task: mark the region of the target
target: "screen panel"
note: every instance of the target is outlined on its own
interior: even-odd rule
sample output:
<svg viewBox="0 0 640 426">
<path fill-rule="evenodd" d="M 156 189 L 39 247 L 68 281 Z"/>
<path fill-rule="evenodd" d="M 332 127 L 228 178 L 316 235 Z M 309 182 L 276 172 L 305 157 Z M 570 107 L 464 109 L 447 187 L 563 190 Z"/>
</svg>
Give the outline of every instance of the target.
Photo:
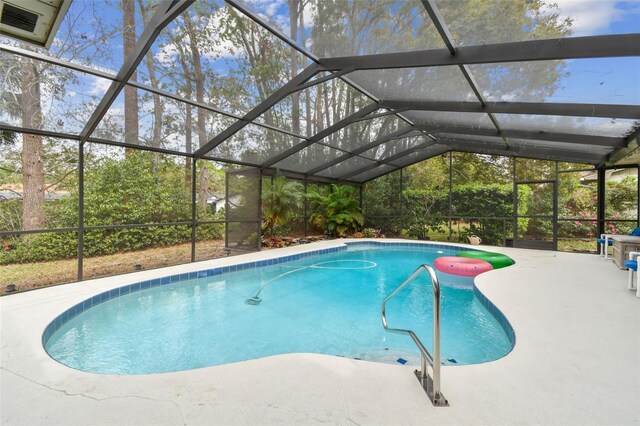
<svg viewBox="0 0 640 426">
<path fill-rule="evenodd" d="M 255 251 L 260 249 L 261 222 L 260 215 L 260 188 L 261 174 L 258 168 L 247 168 L 227 172 L 226 179 L 226 205 L 225 210 L 226 216 L 225 247 L 232 250 L 246 250 Z"/>
<path fill-rule="evenodd" d="M 375 162 L 361 157 L 353 157 L 348 159 L 326 169 L 318 173 L 319 177 L 320 176 L 335 178 L 339 178 L 344 175 L 349 173 L 363 168 L 375 164 Z"/>
<path fill-rule="evenodd" d="M 414 164 L 403 169 L 403 219 L 404 235 L 409 238 L 425 240 L 447 241 L 449 237 L 449 192 L 450 154 L 436 156 Z"/>
<path fill-rule="evenodd" d="M 578 59 L 563 61 L 540 61 L 469 65 L 471 71 L 478 84 L 482 88 L 485 99 L 489 101 L 582 103 L 640 105 L 640 58 L 631 57 L 629 58 L 600 58 Z"/>
<path fill-rule="evenodd" d="M 14 284 L 17 291 L 21 291 L 56 284 L 72 282 L 77 280 L 78 265 L 77 261 L 78 249 L 78 232 L 45 232 L 43 233 L 2 237 L 3 248 L 0 252 L 0 292 L 4 295 L 8 284 Z"/>
<path fill-rule="evenodd" d="M 393 161 L 390 164 L 397 167 L 404 167 L 412 164 L 444 153 L 450 150 L 450 148 L 446 146 L 439 144 L 435 144 L 423 149 L 419 150 L 408 155 Z"/>
<path fill-rule="evenodd" d="M 183 158 L 172 155 L 140 151 L 128 152 L 126 148 L 91 143 L 91 153 L 85 161 L 84 184 L 84 226 L 126 225 L 191 221 L 191 181 L 187 186 L 185 183 Z"/>
<path fill-rule="evenodd" d="M 434 143 L 430 138 L 425 135 L 420 136 L 416 136 L 392 140 L 370 149 L 362 153 L 361 155 L 368 158 L 379 161 L 385 160 L 387 158 L 415 148 L 424 146 L 428 143 Z"/>
<path fill-rule="evenodd" d="M 180 226 L 164 226 L 137 228 L 86 230 L 84 235 L 83 262 L 83 278 L 88 279 L 121 274 L 146 269 L 151 269 L 187 263 L 191 261 L 191 228 L 188 224 Z"/>
<path fill-rule="evenodd" d="M 213 149 L 209 151 L 207 155 L 215 158 L 241 161 L 247 163 L 259 165 L 268 159 L 302 142 L 302 139 L 297 138 L 284 133 L 279 132 L 252 124 L 249 124 L 242 129 Z"/>
<path fill-rule="evenodd" d="M 221 0 L 206 1 L 198 0 L 165 28 L 151 47 L 150 54 L 140 66 L 140 78 L 148 81 L 150 68 L 154 69 L 163 88 L 191 100 L 203 102 L 234 114 L 243 115 L 264 100 L 305 67 L 304 57 L 237 9 Z M 202 90 L 197 90 L 196 81 L 202 81 Z"/>
<path fill-rule="evenodd" d="M 195 261 L 201 261 L 225 257 L 229 254 L 225 249 L 224 238 L 225 227 L 224 223 L 217 223 L 215 224 L 201 224 L 196 226 L 196 236 Z"/>
<path fill-rule="evenodd" d="M 368 182 L 363 189 L 363 213 L 365 217 L 365 227 L 373 228 L 379 231 L 385 235 L 394 236 L 401 236 L 402 202 L 402 172 L 398 170 L 374 180 Z"/>
<path fill-rule="evenodd" d="M 501 125 L 503 129 L 566 133 L 584 135 L 618 137 L 625 137 L 630 133 L 639 125 L 638 121 L 627 119 L 616 119 L 597 117 L 574 117 L 545 115 L 495 114 L 496 118 Z"/>
<path fill-rule="evenodd" d="M 138 102 L 131 106 L 135 110 L 129 115 L 125 91 L 121 92 L 108 110 L 91 137 L 94 138 L 130 144 L 160 148 L 183 153 L 192 153 L 234 122 L 233 118 L 168 98 L 163 96 L 152 94 L 141 89 L 136 89 Z"/>
<path fill-rule="evenodd" d="M 350 178 L 352 180 L 358 182 L 366 182 L 379 176 L 389 172 L 395 169 L 395 167 L 383 164 L 375 168 L 365 172 L 361 173 Z"/>
<path fill-rule="evenodd" d="M 395 115 L 386 115 L 386 116 L 363 120 L 353 123 L 322 139 L 321 142 L 336 148 L 350 151 L 389 135 L 397 130 L 406 123 Z"/>
<path fill-rule="evenodd" d="M 496 129 L 487 115 L 483 113 L 455 112 L 425 111 L 412 111 L 402 112 L 407 118 L 417 124 L 433 127 L 444 126 L 462 127 L 469 128 L 469 127 L 487 129 Z"/>
<path fill-rule="evenodd" d="M 441 67 L 407 68 L 379 70 L 368 70 L 358 71 L 349 74 L 349 78 L 381 99 L 421 100 L 426 101 L 463 101 L 478 102 L 476 98 L 459 68 L 455 66 L 443 66 Z"/>
<path fill-rule="evenodd" d="M 315 143 L 295 153 L 280 161 L 272 167 L 297 172 L 303 173 L 326 164 L 346 154 L 345 152 L 320 144 Z"/>
<path fill-rule="evenodd" d="M 369 98 L 338 78 L 327 81 L 289 95 L 258 117 L 255 122 L 273 125 L 281 129 L 287 130 L 296 134 L 308 137 L 312 136 L 359 110 L 372 102 Z M 319 73 L 318 78 L 325 76 L 328 73 Z"/>
<path fill-rule="evenodd" d="M 301 46 L 308 48 L 319 57 L 333 57 L 410 51 L 445 47 L 420 0 L 397 1 L 393 0 L 313 0 L 304 2 L 244 1 L 244 6 L 255 13 L 267 18 L 270 24 L 294 40 Z M 289 8 L 293 5 L 301 7 L 302 13 L 290 13 Z M 305 25 L 300 27 L 299 21 Z M 291 16 L 297 17 L 292 21 Z"/>
<path fill-rule="evenodd" d="M 437 5 L 457 46 L 469 46 L 531 40 L 599 35 L 637 33 L 640 13 L 634 2 L 596 1 L 578 2 L 574 1 L 552 2 L 516 1 L 504 0 L 483 3 L 481 8 L 475 0 L 438 0 Z"/>
<path fill-rule="evenodd" d="M 595 252 L 597 247 L 594 242 L 597 235 L 597 179 L 591 179 L 593 172 L 567 172 L 558 174 L 558 249 L 563 251 L 582 252 Z"/>
<path fill-rule="evenodd" d="M 60 139 L 48 138 L 30 134 L 12 133 L 0 143 L 0 232 L 40 229 L 78 227 L 78 172 L 77 168 L 78 150 L 78 142 Z"/>
<path fill-rule="evenodd" d="M 612 169 L 605 171 L 605 219 L 614 221 L 619 220 L 638 220 L 638 172 L 637 168 L 629 168 L 627 169 Z"/>
<path fill-rule="evenodd" d="M 35 130 L 43 130 L 73 134 L 79 134 L 112 82 L 103 78 L 0 51 L 0 67 L 3 71 L 3 89 L 0 98 L 0 123 Z"/>
</svg>

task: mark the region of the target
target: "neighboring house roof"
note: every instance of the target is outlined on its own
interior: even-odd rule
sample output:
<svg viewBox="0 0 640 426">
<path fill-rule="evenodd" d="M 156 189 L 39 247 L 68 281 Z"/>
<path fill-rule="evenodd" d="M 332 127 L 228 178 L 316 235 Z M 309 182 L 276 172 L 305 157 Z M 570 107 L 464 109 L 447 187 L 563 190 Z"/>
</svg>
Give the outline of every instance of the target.
<svg viewBox="0 0 640 426">
<path fill-rule="evenodd" d="M 0 201 L 4 201 L 20 199 L 23 197 L 22 192 L 4 189 L 0 189 Z M 64 197 L 68 195 L 68 192 L 45 192 L 45 200 L 48 201 L 56 200 Z"/>
<path fill-rule="evenodd" d="M 612 181 L 621 181 L 628 177 L 632 177 L 637 176 L 637 170 L 634 168 L 624 168 L 622 169 L 613 169 L 605 170 L 605 180 Z M 581 172 L 581 181 L 597 181 L 597 170 L 590 171 Z"/>
</svg>

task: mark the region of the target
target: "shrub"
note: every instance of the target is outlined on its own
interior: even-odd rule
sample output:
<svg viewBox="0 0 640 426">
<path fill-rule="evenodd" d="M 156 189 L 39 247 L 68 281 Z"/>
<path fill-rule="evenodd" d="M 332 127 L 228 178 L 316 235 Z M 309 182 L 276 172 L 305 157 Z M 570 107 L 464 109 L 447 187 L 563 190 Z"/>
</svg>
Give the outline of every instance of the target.
<svg viewBox="0 0 640 426">
<path fill-rule="evenodd" d="M 356 198 L 354 188 L 350 186 L 332 184 L 330 192 L 326 194 L 312 190 L 309 195 L 310 199 L 317 202 L 320 210 L 311 214 L 310 221 L 314 226 L 322 227 L 326 234 L 331 235 L 343 236 L 358 231 L 362 226 L 364 221 L 359 204 Z"/>
<path fill-rule="evenodd" d="M 141 224 L 186 221 L 191 220 L 191 191 L 185 188 L 181 166 L 148 153 L 137 152 L 121 160 L 106 159 L 87 168 L 85 175 L 85 226 L 94 226 L 124 224 Z M 103 255 L 155 247 L 167 246 L 191 241 L 191 228 L 187 225 L 175 226 L 155 226 L 151 227 L 89 230 L 85 231 L 83 252 L 85 256 Z M 0 253 L 0 264 L 43 261 L 77 257 L 77 234 L 72 232 L 28 235 L 10 240 L 14 249 Z M 48 227 L 77 227 L 79 199 L 77 189 L 67 196 L 46 204 Z M 198 239 L 222 237 L 224 224 L 217 224 L 198 227 Z M 200 220 L 219 220 L 221 215 L 208 213 L 200 216 Z"/>
</svg>

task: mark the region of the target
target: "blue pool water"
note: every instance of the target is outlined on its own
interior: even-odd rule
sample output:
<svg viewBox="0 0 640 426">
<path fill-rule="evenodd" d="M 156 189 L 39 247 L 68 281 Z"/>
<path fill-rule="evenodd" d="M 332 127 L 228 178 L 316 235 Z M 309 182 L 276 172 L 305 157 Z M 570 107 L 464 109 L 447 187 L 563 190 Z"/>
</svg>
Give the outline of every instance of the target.
<svg viewBox="0 0 640 426">
<path fill-rule="evenodd" d="M 125 294 L 95 305 L 73 317 L 59 327 L 45 342 L 45 348 L 51 357 L 68 366 L 79 370 L 108 374 L 144 374 L 186 370 L 258 358 L 283 353 L 320 353 L 383 362 L 395 362 L 401 358 L 417 365 L 419 353 L 410 337 L 386 332 L 381 325 L 380 308 L 382 300 L 422 263 L 431 263 L 438 256 L 455 254 L 452 248 L 441 250 L 404 246 L 384 247 L 358 244 L 340 251 L 319 256 L 309 256 L 278 264 L 185 280 Z M 442 358 L 445 363 L 464 364 L 487 362 L 502 357 L 512 349 L 512 343 L 503 328 L 474 295 L 472 279 L 439 274 L 442 286 Z M 387 304 L 387 317 L 391 327 L 412 329 L 417 333 L 427 348 L 431 349 L 433 296 L 427 273 L 423 275 Z M 267 283 L 260 295 L 261 303 L 254 305 L 245 302 Z"/>
</svg>

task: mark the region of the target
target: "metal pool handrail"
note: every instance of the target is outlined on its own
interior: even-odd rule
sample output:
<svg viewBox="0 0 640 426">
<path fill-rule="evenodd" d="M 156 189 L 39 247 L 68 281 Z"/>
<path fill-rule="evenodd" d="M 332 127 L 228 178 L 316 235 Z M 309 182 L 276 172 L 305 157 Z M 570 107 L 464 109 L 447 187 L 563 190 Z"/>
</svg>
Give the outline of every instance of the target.
<svg viewBox="0 0 640 426">
<path fill-rule="evenodd" d="M 441 393 L 440 388 L 440 369 L 441 365 L 440 356 L 440 284 L 434 269 L 430 265 L 424 264 L 418 267 L 409 277 L 388 296 L 383 301 L 381 307 L 381 316 L 383 327 L 388 331 L 402 334 L 406 334 L 410 336 L 418 347 L 421 353 L 421 371 L 415 369 L 415 373 L 423 388 L 431 400 L 434 406 L 449 406 L 448 402 Z M 430 276 L 434 298 L 433 331 L 433 348 L 434 352 L 433 357 L 428 351 L 414 332 L 406 329 L 389 328 L 387 320 L 385 310 L 387 302 L 398 294 L 403 289 L 419 276 L 423 271 L 427 271 Z M 433 374 L 433 380 L 429 375 L 427 369 L 429 364 L 431 366 Z"/>
</svg>

